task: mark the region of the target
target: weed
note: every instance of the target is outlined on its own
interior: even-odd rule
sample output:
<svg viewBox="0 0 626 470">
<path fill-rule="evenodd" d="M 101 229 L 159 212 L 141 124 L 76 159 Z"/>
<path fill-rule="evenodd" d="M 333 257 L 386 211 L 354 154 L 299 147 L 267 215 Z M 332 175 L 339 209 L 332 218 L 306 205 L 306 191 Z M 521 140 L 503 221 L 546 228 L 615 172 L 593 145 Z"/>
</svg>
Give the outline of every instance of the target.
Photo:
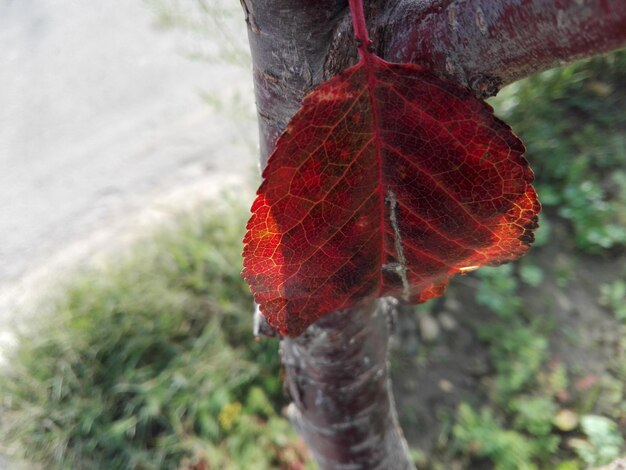
<svg viewBox="0 0 626 470">
<path fill-rule="evenodd" d="M 485 408 L 478 412 L 469 405 L 464 403 L 459 406 L 457 422 L 453 429 L 456 446 L 468 453 L 475 456 L 488 459 L 493 462 L 496 470 L 533 470 L 537 468 L 532 462 L 534 451 L 532 442 L 524 436 L 518 432 L 504 429 L 489 409 Z"/>
<path fill-rule="evenodd" d="M 600 287 L 600 292 L 599 303 L 612 311 L 619 320 L 626 322 L 626 279 L 617 279 L 611 283 L 605 284 Z"/>
</svg>

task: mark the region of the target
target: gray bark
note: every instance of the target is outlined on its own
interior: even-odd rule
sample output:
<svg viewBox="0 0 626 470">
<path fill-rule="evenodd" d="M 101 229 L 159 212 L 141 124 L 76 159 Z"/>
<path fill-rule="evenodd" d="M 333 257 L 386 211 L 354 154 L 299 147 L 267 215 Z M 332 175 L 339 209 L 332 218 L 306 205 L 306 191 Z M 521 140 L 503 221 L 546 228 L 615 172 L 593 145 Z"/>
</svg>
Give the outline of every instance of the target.
<svg viewBox="0 0 626 470">
<path fill-rule="evenodd" d="M 396 416 L 388 370 L 388 342 L 394 306 L 393 302 L 382 300 L 333 314 L 320 320 L 310 327 L 305 334 L 297 338 L 284 338 L 280 346 L 287 375 L 287 383 L 293 402 L 288 409 L 291 421 L 308 444 L 318 464 L 324 469 L 414 469 L 408 457 L 408 449 Z"/>
</svg>

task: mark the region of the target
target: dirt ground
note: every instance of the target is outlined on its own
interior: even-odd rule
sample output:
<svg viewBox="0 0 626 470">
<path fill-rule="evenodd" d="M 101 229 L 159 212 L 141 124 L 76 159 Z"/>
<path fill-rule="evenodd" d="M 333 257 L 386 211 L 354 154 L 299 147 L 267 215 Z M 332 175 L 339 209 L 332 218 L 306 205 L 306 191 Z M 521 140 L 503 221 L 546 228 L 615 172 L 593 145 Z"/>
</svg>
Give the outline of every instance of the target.
<svg viewBox="0 0 626 470">
<path fill-rule="evenodd" d="M 399 314 L 392 363 L 392 376 L 399 415 L 408 441 L 429 455 L 438 453 L 450 437 L 449 419 L 462 401 L 479 407 L 489 403 L 489 384 L 495 374 L 490 361 L 488 346 L 477 335 L 478 326 L 497 319 L 495 315 L 476 302 L 474 297 L 479 280 L 470 275 L 455 279 L 446 295 L 432 304 L 431 314 L 419 316 L 410 308 Z M 533 250 L 531 255 L 545 273 L 544 281 L 536 289 L 526 286 L 522 291 L 524 309 L 538 315 L 550 325 L 549 348 L 550 364 L 563 363 L 569 374 L 572 395 L 586 393 L 585 380 L 597 387 L 595 399 L 592 403 L 594 413 L 611 414 L 615 405 L 605 395 L 611 395 L 606 389 L 619 380 L 619 368 L 626 357 L 624 349 L 626 328 L 612 313 L 598 304 L 599 286 L 614 279 L 622 273 L 626 262 L 626 254 L 620 251 L 604 257 L 582 256 L 576 252 L 565 227 L 555 227 L 552 238 L 547 245 Z M 558 270 L 568 270 L 569 280 L 565 287 L 558 284 Z M 562 398 L 565 405 L 582 397 L 566 396 Z"/>
</svg>

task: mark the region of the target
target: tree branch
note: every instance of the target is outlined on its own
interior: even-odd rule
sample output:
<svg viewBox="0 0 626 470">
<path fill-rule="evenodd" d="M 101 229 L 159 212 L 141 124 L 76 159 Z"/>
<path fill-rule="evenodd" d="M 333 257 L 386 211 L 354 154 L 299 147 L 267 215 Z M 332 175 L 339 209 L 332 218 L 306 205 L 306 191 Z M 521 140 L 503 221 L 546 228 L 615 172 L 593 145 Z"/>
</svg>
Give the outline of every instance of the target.
<svg viewBox="0 0 626 470">
<path fill-rule="evenodd" d="M 336 313 L 319 320 L 300 337 L 283 339 L 281 346 L 287 382 L 293 401 L 289 408 L 290 419 L 307 443 L 321 469 L 354 469 L 409 470 L 415 468 L 408 458 L 408 450 L 396 417 L 387 368 L 387 349 L 389 330 L 390 309 L 394 308 L 390 302 L 384 300 Z"/>
<path fill-rule="evenodd" d="M 370 34 L 380 56 L 390 61 L 419 63 L 440 76 L 470 87 L 478 97 L 493 96 L 502 86 L 542 70 L 626 46 L 626 9 L 621 0 L 370 0 L 366 4 L 366 16 L 377 21 L 370 21 Z M 262 163 L 269 156 L 279 135 L 298 108 L 305 93 L 318 84 L 356 62 L 357 58 L 347 0 L 241 0 L 246 16 L 252 53 L 255 88 L 260 126 Z"/>
<path fill-rule="evenodd" d="M 536 72 L 565 64 L 574 60 L 617 49 L 626 45 L 626 10 L 623 0 L 450 0 L 426 2 L 415 0 L 402 0 L 390 3 L 389 16 L 380 18 L 378 28 L 384 31 L 383 57 L 391 61 L 420 63 L 437 74 L 472 88 L 476 95 L 482 97 L 493 95 L 503 86 Z"/>
</svg>

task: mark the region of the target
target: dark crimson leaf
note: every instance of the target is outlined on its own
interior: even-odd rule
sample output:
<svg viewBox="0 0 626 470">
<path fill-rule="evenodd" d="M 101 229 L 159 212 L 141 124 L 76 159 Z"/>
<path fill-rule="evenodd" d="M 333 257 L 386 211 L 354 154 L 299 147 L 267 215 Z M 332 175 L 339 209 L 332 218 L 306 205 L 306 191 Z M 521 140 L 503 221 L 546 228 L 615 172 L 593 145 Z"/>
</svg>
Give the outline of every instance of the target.
<svg viewBox="0 0 626 470">
<path fill-rule="evenodd" d="M 371 54 L 310 93 L 279 140 L 265 170 L 245 236 L 243 275 L 268 322 L 283 334 L 293 336 L 324 315 L 364 300 L 389 295 L 411 302 L 422 302 L 442 294 L 453 274 L 469 272 L 485 264 L 499 264 L 516 259 L 526 251 L 532 241 L 540 207 L 532 185 L 533 175 L 523 157 L 524 147 L 505 124 L 493 116 L 490 106 L 472 97 L 467 90 L 429 74 L 416 65 L 388 63 Z"/>
</svg>

